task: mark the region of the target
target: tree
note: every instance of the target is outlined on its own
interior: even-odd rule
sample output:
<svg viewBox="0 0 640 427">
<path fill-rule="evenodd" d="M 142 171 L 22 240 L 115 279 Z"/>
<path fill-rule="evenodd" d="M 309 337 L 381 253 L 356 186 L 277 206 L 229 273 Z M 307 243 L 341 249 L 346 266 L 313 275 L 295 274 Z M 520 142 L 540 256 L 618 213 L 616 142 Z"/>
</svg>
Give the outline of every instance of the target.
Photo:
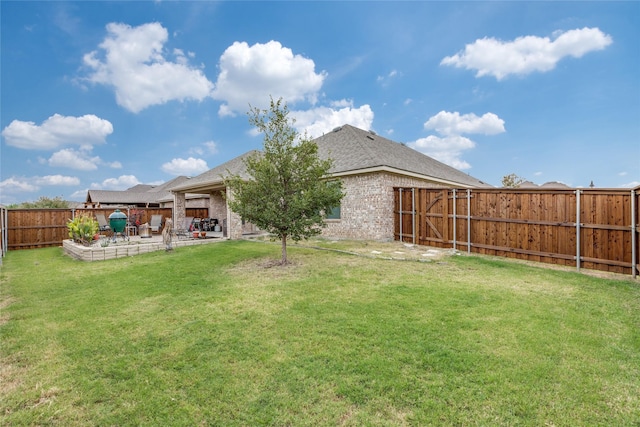
<svg viewBox="0 0 640 427">
<path fill-rule="evenodd" d="M 503 187 L 508 188 L 515 188 L 517 187 L 524 182 L 525 182 L 525 179 L 519 176 L 514 173 L 511 173 L 511 174 L 503 176 L 502 180 L 501 182 Z"/>
<path fill-rule="evenodd" d="M 50 198 L 45 196 L 41 196 L 37 201 L 33 202 L 25 202 L 18 204 L 13 204 L 8 206 L 9 208 L 20 209 L 38 209 L 61 208 L 65 209 L 69 207 L 69 203 L 58 196 L 54 198 Z"/>
<path fill-rule="evenodd" d="M 227 198 L 230 208 L 244 219 L 271 233 L 281 240 L 282 255 L 281 264 L 287 264 L 287 238 L 297 241 L 319 234 L 324 226 L 325 213 L 339 204 L 342 197 L 342 182 L 329 178 L 329 171 L 333 163 L 331 159 L 323 160 L 318 157 L 318 146 L 305 135 L 301 137 L 293 127 L 295 120 L 288 118 L 288 109 L 281 98 L 277 101 L 271 99 L 269 111 L 251 107 L 248 121 L 264 134 L 264 151 L 246 158 L 245 163 L 248 179 L 235 174 L 224 179 L 226 186 L 231 190 L 232 196 Z"/>
</svg>

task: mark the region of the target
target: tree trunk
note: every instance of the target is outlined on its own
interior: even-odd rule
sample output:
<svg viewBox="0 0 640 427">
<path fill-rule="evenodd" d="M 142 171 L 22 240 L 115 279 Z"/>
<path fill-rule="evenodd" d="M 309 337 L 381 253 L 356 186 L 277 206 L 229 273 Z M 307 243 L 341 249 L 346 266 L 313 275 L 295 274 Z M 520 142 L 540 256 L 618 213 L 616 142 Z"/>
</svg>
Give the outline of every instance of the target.
<svg viewBox="0 0 640 427">
<path fill-rule="evenodd" d="M 287 239 L 287 235 L 286 234 L 282 236 L 282 241 L 281 239 L 282 245 L 282 254 L 281 263 L 282 265 L 286 265 L 288 263 L 287 258 L 287 242 L 286 244 Z"/>
</svg>

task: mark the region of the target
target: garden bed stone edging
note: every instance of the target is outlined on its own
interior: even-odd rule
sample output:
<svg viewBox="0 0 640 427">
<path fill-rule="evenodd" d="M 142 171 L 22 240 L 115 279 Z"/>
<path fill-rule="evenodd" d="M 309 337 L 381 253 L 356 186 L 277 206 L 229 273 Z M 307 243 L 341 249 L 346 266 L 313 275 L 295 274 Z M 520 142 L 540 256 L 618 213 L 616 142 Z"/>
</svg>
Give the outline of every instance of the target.
<svg viewBox="0 0 640 427">
<path fill-rule="evenodd" d="M 108 260 L 117 258 L 128 257 L 166 249 L 165 245 L 162 241 L 138 242 L 131 242 L 121 245 L 117 244 L 104 247 L 94 245 L 92 246 L 86 246 L 76 243 L 69 239 L 63 240 L 63 250 L 65 254 L 78 260 L 87 262 Z M 172 243 L 173 248 L 211 243 L 226 240 L 225 238 L 197 239 L 174 240 Z"/>
</svg>

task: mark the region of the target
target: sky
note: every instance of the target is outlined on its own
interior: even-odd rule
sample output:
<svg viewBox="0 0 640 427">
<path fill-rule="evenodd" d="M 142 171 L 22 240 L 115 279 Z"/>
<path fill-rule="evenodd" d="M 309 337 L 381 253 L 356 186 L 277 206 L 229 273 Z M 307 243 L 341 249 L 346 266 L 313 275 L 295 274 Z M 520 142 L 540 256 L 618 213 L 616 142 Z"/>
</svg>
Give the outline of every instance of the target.
<svg viewBox="0 0 640 427">
<path fill-rule="evenodd" d="M 270 98 L 284 100 L 299 132 L 314 138 L 347 123 L 406 145 L 492 185 L 500 187 L 502 177 L 513 173 L 538 185 L 555 180 L 573 187 L 631 188 L 640 184 L 640 2 L 414 1 L 228 1 L 42 2 L 1 0 L 0 204 L 7 205 L 46 197 L 85 201 L 88 189 L 123 190 L 138 184 L 158 185 L 181 175 L 195 176 L 262 145 L 263 139 L 248 122 L 249 108 L 268 108 Z"/>
</svg>

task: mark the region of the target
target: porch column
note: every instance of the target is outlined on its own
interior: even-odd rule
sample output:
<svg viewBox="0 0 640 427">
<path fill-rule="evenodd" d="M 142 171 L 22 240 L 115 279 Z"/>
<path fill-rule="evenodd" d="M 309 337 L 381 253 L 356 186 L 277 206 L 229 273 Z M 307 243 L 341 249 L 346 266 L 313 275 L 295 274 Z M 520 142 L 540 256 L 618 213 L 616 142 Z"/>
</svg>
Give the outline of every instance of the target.
<svg viewBox="0 0 640 427">
<path fill-rule="evenodd" d="M 183 229 L 186 215 L 186 193 L 174 193 L 173 216 L 173 228 Z"/>
<path fill-rule="evenodd" d="M 241 239 L 243 230 L 241 217 L 230 209 L 227 201 L 226 205 L 227 209 L 227 236 L 230 240 L 233 239 Z M 226 192 L 227 196 L 227 200 L 233 199 L 233 194 L 230 188 L 227 187 Z"/>
</svg>

